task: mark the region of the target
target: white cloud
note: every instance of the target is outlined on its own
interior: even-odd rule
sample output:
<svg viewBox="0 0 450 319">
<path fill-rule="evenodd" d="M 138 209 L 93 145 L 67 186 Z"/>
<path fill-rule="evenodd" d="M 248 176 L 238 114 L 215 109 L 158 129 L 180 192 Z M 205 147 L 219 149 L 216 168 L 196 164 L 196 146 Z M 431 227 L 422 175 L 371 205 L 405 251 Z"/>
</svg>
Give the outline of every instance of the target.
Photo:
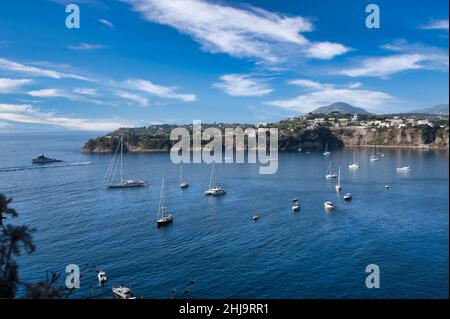
<svg viewBox="0 0 450 319">
<path fill-rule="evenodd" d="M 77 88 L 73 90 L 74 93 L 82 95 L 90 96 L 94 96 L 98 95 L 98 93 L 96 89 L 88 88 Z"/>
<path fill-rule="evenodd" d="M 317 108 L 331 104 L 340 101 L 359 107 L 374 111 L 386 105 L 386 103 L 395 101 L 394 97 L 384 92 L 356 89 L 359 85 L 352 85 L 356 88 L 338 88 L 337 86 L 330 84 L 322 84 L 312 81 L 308 84 L 307 79 L 304 83 L 310 88 L 314 89 L 314 92 L 311 92 L 288 99 L 280 99 L 266 102 L 267 105 L 298 111 L 306 113 L 312 111 Z"/>
<path fill-rule="evenodd" d="M 254 79 L 247 75 L 237 74 L 227 74 L 220 77 L 221 82 L 215 83 L 214 86 L 221 89 L 225 91 L 225 93 L 231 96 L 261 96 L 266 95 L 272 92 L 272 89 L 265 83 L 260 80 Z"/>
<path fill-rule="evenodd" d="M 383 45 L 382 48 L 397 53 L 392 55 L 377 57 L 365 58 L 358 62 L 357 66 L 345 68 L 337 73 L 339 74 L 354 77 L 387 77 L 394 74 L 405 71 L 422 69 L 427 70 L 448 71 L 449 64 L 448 55 L 448 51 L 440 48 L 430 47 L 419 44 L 410 44 L 402 40 L 389 44 Z"/>
<path fill-rule="evenodd" d="M 136 90 L 148 93 L 162 98 L 177 99 L 186 102 L 192 102 L 197 100 L 195 94 L 185 94 L 176 92 L 176 88 L 172 87 L 168 87 L 155 84 L 149 81 L 141 79 L 128 79 L 123 85 L 127 88 Z"/>
<path fill-rule="evenodd" d="M 134 94 L 127 92 L 121 91 L 117 91 L 119 92 L 114 93 L 118 96 L 124 99 L 126 99 L 139 104 L 142 106 L 146 107 L 150 105 L 150 104 L 149 100 L 145 97 L 140 95 Z"/>
<path fill-rule="evenodd" d="M 30 79 L 16 79 L 4 78 L 0 78 L 0 93 L 10 93 L 14 92 L 21 87 L 26 84 L 32 83 Z"/>
<path fill-rule="evenodd" d="M 95 50 L 102 49 L 106 48 L 106 46 L 99 44 L 98 44 L 84 43 L 84 42 L 77 45 L 73 45 L 67 46 L 68 49 L 78 51 L 90 51 Z"/>
<path fill-rule="evenodd" d="M 77 118 L 56 116 L 56 115 L 50 112 L 42 112 L 29 105 L 0 104 L 0 120 L 22 123 L 48 125 L 80 130 L 101 131 L 109 131 L 117 129 L 121 127 L 132 127 L 138 124 L 115 119 L 93 119 Z"/>
<path fill-rule="evenodd" d="M 295 79 L 297 80 L 292 80 L 287 83 L 289 84 L 307 88 L 310 89 L 318 90 L 322 89 L 326 87 L 332 87 L 335 85 L 329 84 L 323 84 L 316 81 L 311 80 L 307 79 Z"/>
<path fill-rule="evenodd" d="M 354 82 L 350 83 L 348 87 L 351 89 L 354 89 L 362 87 L 364 85 L 360 82 Z"/>
<path fill-rule="evenodd" d="M 306 50 L 307 56 L 312 58 L 316 58 L 322 60 L 330 60 L 336 56 L 344 54 L 350 51 L 351 49 L 343 45 L 338 43 L 326 42 L 319 42 L 311 44 Z"/>
<path fill-rule="evenodd" d="M 449 19 L 444 19 L 440 20 L 433 20 L 428 23 L 428 24 L 421 26 L 421 29 L 426 30 L 444 30 L 449 31 Z"/>
<path fill-rule="evenodd" d="M 71 100 L 75 100 L 78 98 L 77 96 L 60 89 L 48 88 L 50 89 L 45 89 L 29 91 L 28 95 L 35 97 L 46 98 L 56 98 L 61 97 L 66 98 Z"/>
<path fill-rule="evenodd" d="M 421 63 L 425 57 L 419 54 L 403 54 L 401 55 L 396 55 L 384 57 L 368 58 L 364 60 L 356 67 L 344 69 L 339 73 L 351 77 L 367 76 L 372 77 L 383 77 L 407 70 L 422 69 Z"/>
<path fill-rule="evenodd" d="M 75 74 L 66 73 L 48 69 L 23 64 L 2 58 L 0 58 L 0 70 L 30 75 L 31 76 L 45 77 L 49 78 L 58 79 L 68 78 L 80 80 L 88 81 L 88 79 L 82 76 Z"/>
<path fill-rule="evenodd" d="M 312 31 L 313 27 L 309 20 L 299 16 L 289 16 L 249 6 L 242 8 L 233 7 L 201 0 L 121 0 L 128 3 L 148 21 L 170 26 L 185 34 L 190 35 L 195 41 L 199 42 L 204 50 L 215 53 L 220 52 L 237 57 L 250 57 L 275 62 L 281 60 L 279 55 L 286 52 L 280 45 L 293 45 L 297 51 L 305 49 L 312 45 L 310 56 L 315 58 L 328 59 L 337 54 L 342 54 L 346 52 L 343 46 L 326 42 L 326 45 L 312 43 L 305 38 L 302 33 Z"/>
<path fill-rule="evenodd" d="M 0 104 L 0 112 L 19 112 L 30 111 L 32 110 L 32 106 L 28 104 L 19 104 L 21 105 L 13 104 Z"/>
<path fill-rule="evenodd" d="M 109 21 L 105 19 L 100 19 L 97 21 L 104 25 L 110 28 L 114 28 L 114 25 Z"/>
</svg>

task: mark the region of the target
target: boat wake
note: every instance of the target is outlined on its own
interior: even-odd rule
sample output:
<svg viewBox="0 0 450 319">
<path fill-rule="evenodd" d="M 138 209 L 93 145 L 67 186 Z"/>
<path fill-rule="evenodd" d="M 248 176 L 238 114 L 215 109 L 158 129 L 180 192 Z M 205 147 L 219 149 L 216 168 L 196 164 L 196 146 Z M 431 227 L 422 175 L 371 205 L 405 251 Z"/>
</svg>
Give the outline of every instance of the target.
<svg viewBox="0 0 450 319">
<path fill-rule="evenodd" d="M 16 167 L 12 167 L 0 168 L 0 173 L 3 172 L 21 171 L 38 169 L 57 168 L 75 166 L 79 166 L 90 165 L 93 163 L 91 162 L 77 162 L 75 163 L 54 164 L 52 165 L 38 165 L 40 166 L 33 165 Z"/>
</svg>

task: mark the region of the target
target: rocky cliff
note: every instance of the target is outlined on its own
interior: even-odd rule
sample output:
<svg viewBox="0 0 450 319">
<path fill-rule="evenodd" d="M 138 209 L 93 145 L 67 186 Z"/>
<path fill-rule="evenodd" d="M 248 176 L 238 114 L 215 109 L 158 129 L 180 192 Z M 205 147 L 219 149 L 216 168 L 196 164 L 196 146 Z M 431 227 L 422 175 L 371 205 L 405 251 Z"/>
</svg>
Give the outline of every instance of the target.
<svg viewBox="0 0 450 319">
<path fill-rule="evenodd" d="M 419 127 L 405 128 L 380 128 L 358 127 L 347 127 L 345 128 L 335 128 L 331 129 L 332 133 L 347 146 L 370 146 L 374 145 L 396 147 L 418 147 L 422 144 L 426 144 L 433 148 L 449 148 L 449 131 L 448 127 L 442 128 Z"/>
</svg>

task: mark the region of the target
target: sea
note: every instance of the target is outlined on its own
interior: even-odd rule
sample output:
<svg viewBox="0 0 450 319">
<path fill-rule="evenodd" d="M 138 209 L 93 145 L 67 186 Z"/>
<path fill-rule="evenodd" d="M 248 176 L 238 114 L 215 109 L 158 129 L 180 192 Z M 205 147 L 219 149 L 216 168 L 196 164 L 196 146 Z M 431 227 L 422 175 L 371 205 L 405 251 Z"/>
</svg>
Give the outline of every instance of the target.
<svg viewBox="0 0 450 319">
<path fill-rule="evenodd" d="M 211 164 L 183 164 L 183 177 L 191 186 L 183 191 L 179 186 L 179 166 L 171 162 L 169 153 L 125 154 L 123 158 L 124 177 L 148 180 L 148 187 L 129 189 L 106 189 L 103 180 L 111 160 L 112 154 L 81 154 L 80 149 L 88 139 L 100 134 L 83 132 L 6 133 L 0 135 L 0 192 L 14 199 L 10 206 L 19 211 L 19 219 L 7 219 L 5 223 L 22 224 L 35 228 L 33 235 L 37 250 L 31 254 L 22 253 L 17 259 L 21 282 L 37 282 L 44 279 L 52 272 L 60 273 L 64 282 L 67 265 L 76 264 L 81 270 L 80 287 L 69 298 L 114 298 L 110 288 L 121 285 L 130 287 L 138 298 L 420 298 L 449 298 L 449 150 L 428 150 L 397 148 L 380 148 L 375 151 L 384 153 L 375 163 L 368 160 L 373 149 L 347 148 L 332 151 L 328 158 L 319 151 L 280 153 L 277 173 L 270 175 L 259 175 L 260 164 L 216 164 L 216 179 L 228 193 L 221 197 L 206 197 L 203 192 L 209 187 Z M 159 229 L 156 224 L 162 177 L 165 177 L 165 196 L 167 209 L 175 216 L 173 224 Z M 41 153 L 64 161 L 44 166 L 33 166 L 30 160 Z M 330 162 L 334 173 L 341 167 L 342 192 L 335 191 L 336 180 L 326 180 L 325 175 Z M 376 265 L 379 271 L 379 288 L 369 288 L 366 284 L 367 277 L 375 274 L 366 271 L 367 265 Z M 108 282 L 101 287 L 97 280 L 97 270 L 106 271 Z M 300 199 L 301 209 L 298 213 L 291 210 L 293 197 Z M 348 166 L 355 156 L 361 167 L 350 171 Z M 323 203 L 329 200 L 336 206 L 332 211 L 325 211 Z M 396 167 L 411 166 L 410 172 L 398 173 Z M 354 198 L 346 203 L 342 197 L 348 191 Z M 17 296 L 23 296 L 25 291 L 22 285 Z M 261 217 L 254 222 L 253 215 Z"/>
</svg>

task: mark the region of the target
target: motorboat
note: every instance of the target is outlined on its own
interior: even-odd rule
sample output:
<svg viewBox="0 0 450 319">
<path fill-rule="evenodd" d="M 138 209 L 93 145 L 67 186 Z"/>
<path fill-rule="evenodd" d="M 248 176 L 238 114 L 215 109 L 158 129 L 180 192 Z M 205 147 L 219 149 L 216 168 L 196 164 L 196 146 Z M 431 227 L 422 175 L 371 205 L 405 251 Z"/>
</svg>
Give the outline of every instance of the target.
<svg viewBox="0 0 450 319">
<path fill-rule="evenodd" d="M 113 295 L 120 299 L 136 299 L 136 298 L 133 294 L 132 290 L 131 289 L 127 287 L 120 286 L 118 287 L 113 287 L 112 289 Z"/>
<path fill-rule="evenodd" d="M 40 155 L 33 159 L 32 158 L 32 163 L 35 164 L 46 164 L 53 163 L 62 162 L 62 160 L 59 160 L 45 156 L 44 154 L 40 154 Z"/>
<path fill-rule="evenodd" d="M 346 193 L 343 197 L 344 200 L 349 201 L 352 199 L 352 195 L 350 193 Z"/>
<path fill-rule="evenodd" d="M 332 202 L 330 201 L 325 201 L 324 203 L 324 207 L 325 209 L 330 210 L 334 208 L 334 206 Z"/>
<path fill-rule="evenodd" d="M 293 202 L 292 205 L 292 211 L 294 211 L 295 212 L 300 210 L 300 203 L 298 199 L 296 198 L 294 198 L 292 202 Z"/>
<path fill-rule="evenodd" d="M 99 271 L 97 275 L 99 283 L 102 284 L 106 282 L 107 281 L 107 277 L 105 272 L 103 271 Z"/>
<path fill-rule="evenodd" d="M 398 173 L 399 172 L 408 172 L 412 169 L 408 166 L 403 166 L 405 167 L 400 167 L 396 169 Z"/>
</svg>

